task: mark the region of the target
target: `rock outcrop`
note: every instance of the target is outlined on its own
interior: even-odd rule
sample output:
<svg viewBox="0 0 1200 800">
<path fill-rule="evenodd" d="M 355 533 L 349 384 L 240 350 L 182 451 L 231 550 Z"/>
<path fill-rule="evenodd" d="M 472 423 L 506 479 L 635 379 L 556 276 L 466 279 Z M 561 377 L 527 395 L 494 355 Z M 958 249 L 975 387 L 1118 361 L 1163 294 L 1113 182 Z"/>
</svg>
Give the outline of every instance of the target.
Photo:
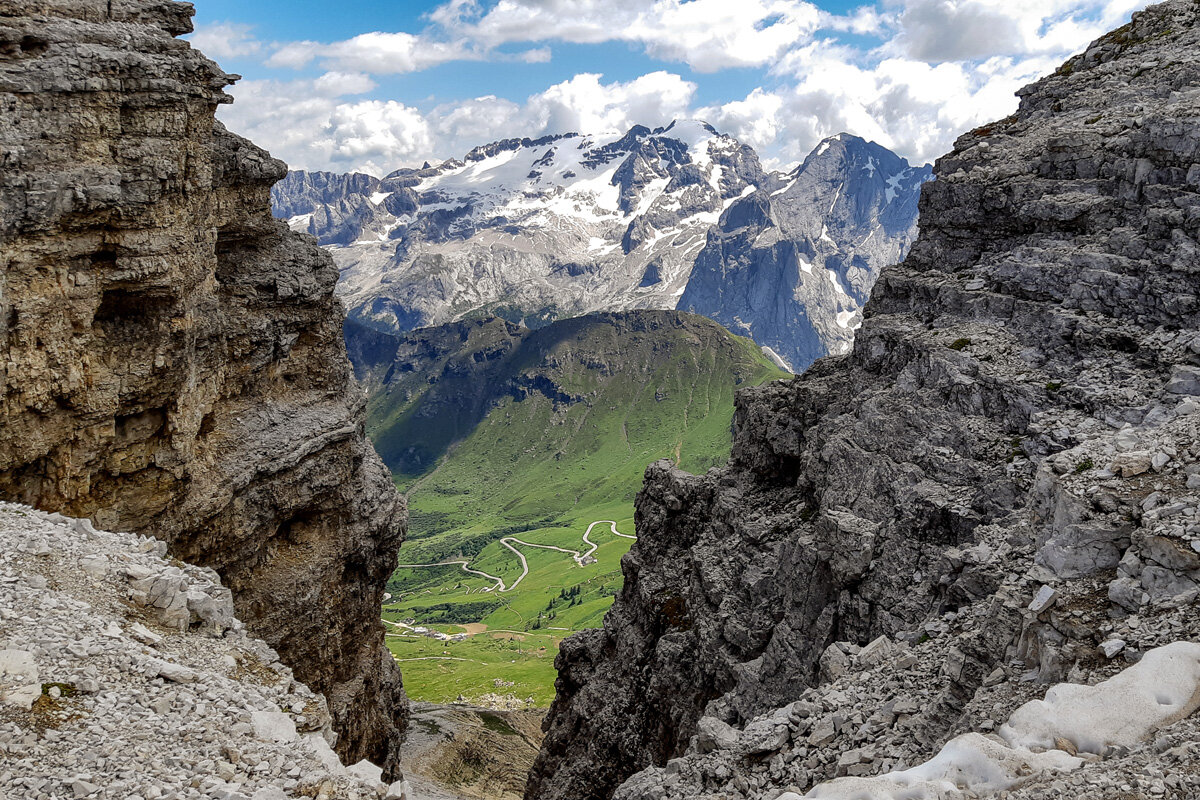
<svg viewBox="0 0 1200 800">
<path fill-rule="evenodd" d="M 528 785 L 527 798 L 757 798 L 804 790 L 837 775 L 868 776 L 926 760 L 957 732 L 988 729 L 1047 682 L 1096 683 L 1151 647 L 1200 636 L 1194 613 L 1200 551 L 1200 274 L 1200 3 L 1172 0 L 1144 12 L 1023 92 L 1017 114 L 962 136 L 921 195 L 920 237 L 903 263 L 883 271 L 850 354 L 818 361 L 803 377 L 740 393 L 733 461 L 698 478 L 660 463 L 650 467 L 637 506 L 638 542 L 624 560 L 625 586 L 601 629 L 564 641 L 548 734 Z M 1129 765 L 1159 764 L 1142 775 L 1149 796 L 1193 794 L 1166 769 L 1188 755 L 1189 721 L 1162 734 L 1160 748 L 1115 752 Z M 1113 797 L 1142 778 L 1088 763 L 1066 791 L 1033 774 L 1019 797 Z M 1053 746 L 1072 752 L 1089 746 L 1065 738 Z"/>
<path fill-rule="evenodd" d="M 340 753 L 350 763 L 367 757 L 394 772 L 405 704 L 397 670 L 384 645 L 378 610 L 404 529 L 404 512 L 386 471 L 363 434 L 364 398 L 352 379 L 341 335 L 342 309 L 332 294 L 338 271 L 313 240 L 293 233 L 269 214 L 269 187 L 286 173 L 285 165 L 213 121 L 231 77 L 176 36 L 190 30 L 191 5 L 160 0 L 82 0 L 42 2 L 0 1 L 0 228 L 3 259 L 0 293 L 0 497 L 89 519 L 102 527 L 152 534 L 168 543 L 174 556 L 215 569 L 231 589 L 238 614 L 304 681 L 327 696 Z"/>
</svg>

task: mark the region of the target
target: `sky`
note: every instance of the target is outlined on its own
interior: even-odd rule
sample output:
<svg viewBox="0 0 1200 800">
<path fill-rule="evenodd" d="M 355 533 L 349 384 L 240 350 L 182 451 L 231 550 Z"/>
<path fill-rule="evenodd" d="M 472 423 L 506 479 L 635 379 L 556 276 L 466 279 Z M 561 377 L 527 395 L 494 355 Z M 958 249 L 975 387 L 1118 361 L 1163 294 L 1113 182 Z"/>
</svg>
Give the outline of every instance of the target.
<svg viewBox="0 0 1200 800">
<path fill-rule="evenodd" d="M 1106 31 L 1119 26 L 1148 0 L 712 0 L 197 0 L 193 44 L 242 80 L 228 90 L 236 102 L 219 110 L 221 121 L 299 169 L 385 174 L 399 168 L 461 156 L 479 144 L 506 138 L 573 132 L 596 134 L 626 130 L 635 123 L 655 127 L 679 118 L 698 118 L 756 148 L 768 168 L 785 169 L 799 161 L 823 138 L 845 131 L 875 141 L 920 164 L 947 152 L 959 134 L 1014 111 L 1016 89 L 1047 73 Z"/>
</svg>

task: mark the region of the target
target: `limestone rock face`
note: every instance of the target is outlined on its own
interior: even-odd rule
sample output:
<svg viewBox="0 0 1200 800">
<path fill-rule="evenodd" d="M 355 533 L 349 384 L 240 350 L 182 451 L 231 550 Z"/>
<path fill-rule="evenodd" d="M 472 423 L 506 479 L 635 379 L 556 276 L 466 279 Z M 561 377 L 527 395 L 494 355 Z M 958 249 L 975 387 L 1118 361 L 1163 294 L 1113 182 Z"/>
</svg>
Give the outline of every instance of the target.
<svg viewBox="0 0 1200 800">
<path fill-rule="evenodd" d="M 527 798 L 769 798 L 840 775 L 863 776 L 929 758 L 949 736 L 1022 699 L 1021 681 L 1096 680 L 1109 674 L 1101 644 L 1136 637 L 1137 650 L 1200 634 L 1190 609 L 1200 578 L 1200 488 L 1194 372 L 1200 345 L 1200 4 L 1173 0 L 1136 15 L 1133 23 L 1099 40 L 1053 75 L 1025 89 L 1016 115 L 962 136 L 922 193 L 919 237 L 904 263 L 883 270 L 850 354 L 818 361 L 803 377 L 741 392 L 732 462 L 699 478 L 653 464 L 637 502 L 637 543 L 623 561 L 625 585 L 602 628 L 563 642 L 555 702 Z M 740 728 L 739 741 L 713 750 L 712 721 Z M 1045 606 L 1033 602 L 1046 583 L 1054 588 Z M 868 645 L 884 635 L 896 646 Z"/>
<path fill-rule="evenodd" d="M 101 527 L 150 533 L 168 542 L 172 555 L 216 569 L 233 593 L 237 614 L 276 650 L 301 679 L 327 696 L 344 761 L 372 760 L 393 770 L 406 707 L 398 673 L 383 643 L 378 607 L 406 525 L 402 504 L 363 431 L 364 398 L 352 379 L 341 335 L 342 310 L 332 294 L 338 271 L 312 239 L 293 233 L 269 214 L 269 187 L 286 173 L 285 165 L 213 121 L 231 77 L 175 35 L 190 31 L 190 4 L 125 0 L 0 1 L 0 402 L 0 496 L 91 520 Z"/>
</svg>

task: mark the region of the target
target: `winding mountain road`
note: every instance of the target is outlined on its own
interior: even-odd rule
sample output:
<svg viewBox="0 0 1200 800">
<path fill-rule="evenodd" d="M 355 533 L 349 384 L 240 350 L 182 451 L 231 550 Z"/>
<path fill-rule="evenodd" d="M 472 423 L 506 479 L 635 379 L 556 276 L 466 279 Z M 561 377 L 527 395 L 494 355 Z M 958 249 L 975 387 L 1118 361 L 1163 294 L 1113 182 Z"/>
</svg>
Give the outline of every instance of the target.
<svg viewBox="0 0 1200 800">
<path fill-rule="evenodd" d="M 507 593 L 516 588 L 528 574 L 529 569 L 526 557 L 514 545 L 555 551 L 570 555 L 579 567 L 586 566 L 586 560 L 600 547 L 589 537 L 596 525 L 607 524 L 612 534 L 618 537 L 636 540 L 637 536 L 621 533 L 617 528 L 617 522 L 610 520 L 600 520 L 591 523 L 581 537 L 588 548 L 585 552 L 549 545 L 525 542 L 515 537 L 503 537 L 498 542 L 513 553 L 522 564 L 522 573 L 510 586 L 501 578 L 482 571 L 470 568 L 470 562 L 465 560 L 450 560 L 428 564 L 401 564 L 397 567 L 410 569 L 457 565 L 465 572 L 494 582 L 493 586 L 483 590 Z"/>
</svg>

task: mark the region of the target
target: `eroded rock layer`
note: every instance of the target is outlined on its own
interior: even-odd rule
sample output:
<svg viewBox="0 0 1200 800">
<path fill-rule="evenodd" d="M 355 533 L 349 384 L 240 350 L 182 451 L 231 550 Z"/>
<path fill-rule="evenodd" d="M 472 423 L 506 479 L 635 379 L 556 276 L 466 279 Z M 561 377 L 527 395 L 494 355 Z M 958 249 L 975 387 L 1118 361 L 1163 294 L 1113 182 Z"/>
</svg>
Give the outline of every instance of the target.
<svg viewBox="0 0 1200 800">
<path fill-rule="evenodd" d="M 962 136 L 922 195 L 919 238 L 905 262 L 883 271 L 850 355 L 821 360 L 801 378 L 741 392 L 731 465 L 696 478 L 659 463 L 650 467 L 637 506 L 638 542 L 623 562 L 626 583 L 603 627 L 562 643 L 556 699 L 527 792 L 529 798 L 771 797 L 840 775 L 870 775 L 929 758 L 945 740 L 1028 697 L 1037 681 L 1096 682 L 1152 645 L 1200 635 L 1192 608 L 1200 581 L 1199 468 L 1200 317 L 1200 3 L 1176 0 L 1149 9 L 1022 93 L 1017 114 Z"/>
<path fill-rule="evenodd" d="M 270 216 L 268 189 L 287 172 L 285 165 L 213 121 L 231 77 L 175 36 L 190 31 L 190 4 L 148 0 L 0 1 L 0 229 L 3 269 L 0 273 L 0 495 L 13 500 L 94 520 L 101 527 L 150 533 L 167 541 L 176 557 L 215 568 L 233 592 L 238 614 L 312 687 L 326 694 L 346 762 L 367 758 L 393 769 L 406 704 L 394 663 L 383 646 L 377 609 L 403 533 L 404 512 L 384 467 L 363 435 L 364 398 L 352 380 L 341 335 L 342 310 L 332 295 L 337 270 L 313 240 L 294 234 Z"/>
</svg>

